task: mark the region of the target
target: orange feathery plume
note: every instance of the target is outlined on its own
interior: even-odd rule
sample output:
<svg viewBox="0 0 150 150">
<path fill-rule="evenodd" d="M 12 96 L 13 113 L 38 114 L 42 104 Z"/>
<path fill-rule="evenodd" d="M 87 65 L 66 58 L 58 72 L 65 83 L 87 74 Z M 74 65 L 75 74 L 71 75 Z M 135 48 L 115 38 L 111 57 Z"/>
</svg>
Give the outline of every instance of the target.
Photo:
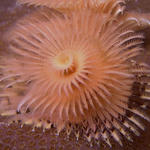
<svg viewBox="0 0 150 150">
<path fill-rule="evenodd" d="M 63 12 L 69 10 L 74 11 L 72 10 L 77 10 L 85 8 L 90 8 L 94 10 L 98 10 L 105 13 L 111 12 L 112 13 L 116 12 L 116 10 L 118 11 L 117 13 L 121 12 L 124 8 L 117 4 L 125 4 L 125 0 L 16 0 L 19 2 L 17 3 L 24 4 L 38 6 L 45 6 L 47 7 L 56 9 Z"/>
<path fill-rule="evenodd" d="M 24 4 L 32 5 L 41 6 L 46 6 L 48 7 L 57 9 L 58 7 L 58 9 L 61 8 L 66 8 L 64 9 L 68 8 L 68 9 L 80 7 L 95 6 L 95 7 L 105 3 L 105 2 L 108 3 L 104 0 L 54 0 L 56 1 L 52 0 L 16 0 L 19 2 L 17 3 Z M 109 1 L 117 1 L 115 0 L 106 0 Z M 123 1 L 125 0 L 121 0 L 120 2 Z"/>
<path fill-rule="evenodd" d="M 106 143 L 110 145 L 109 138 L 111 136 L 122 146 L 120 133 L 130 140 L 132 139 L 127 129 L 134 132 L 137 136 L 139 134 L 137 127 L 144 129 L 143 125 L 137 120 L 138 116 L 150 121 L 146 114 L 142 111 L 142 108 L 138 109 L 129 107 L 129 99 L 132 95 L 135 81 L 143 85 L 141 78 L 149 72 L 146 65 L 142 63 L 138 65 L 132 61 L 141 54 L 143 39 L 143 35 L 135 32 L 137 25 L 135 20 L 121 17 L 117 20 L 101 13 L 86 9 L 66 14 L 57 15 L 56 13 L 37 12 L 30 15 L 19 21 L 10 33 L 8 37 L 11 42 L 8 52 L 4 52 L 1 56 L 0 62 L 1 66 L 1 76 L 0 80 L 1 84 L 1 101 L 0 109 L 1 115 L 10 115 L 9 120 L 22 120 L 22 124 L 33 124 L 36 126 L 43 126 L 43 128 L 50 128 L 51 123 L 57 128 L 58 134 L 62 129 L 66 129 L 67 133 L 70 134 L 70 129 L 79 126 L 90 142 L 92 138 L 98 139 L 101 137 Z M 80 130 L 77 130 L 77 139 Z M 130 117 L 125 113 L 130 112 Z M 43 20 L 38 18 L 44 18 Z"/>
<path fill-rule="evenodd" d="M 54 8 L 54 9 L 64 13 L 68 13 L 71 11 L 77 11 L 81 9 L 92 9 L 92 10 L 97 12 L 106 14 L 110 16 L 111 18 L 113 17 L 116 19 L 117 16 L 123 15 L 124 19 L 126 16 L 126 18 L 137 21 L 138 26 L 136 27 L 138 30 L 141 29 L 146 28 L 150 26 L 150 15 L 145 13 L 141 14 L 133 12 L 132 13 L 128 12 L 127 11 L 125 15 L 124 12 L 126 0 L 18 0 L 16 1 L 20 4 L 24 4 L 36 6 L 45 6 L 49 8 Z"/>
</svg>

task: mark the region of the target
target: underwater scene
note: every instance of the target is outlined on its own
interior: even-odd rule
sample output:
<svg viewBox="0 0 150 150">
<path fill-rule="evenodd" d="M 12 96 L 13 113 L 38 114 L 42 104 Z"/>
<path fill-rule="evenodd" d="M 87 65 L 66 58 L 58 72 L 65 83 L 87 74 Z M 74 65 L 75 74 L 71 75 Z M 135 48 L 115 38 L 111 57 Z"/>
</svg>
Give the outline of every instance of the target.
<svg viewBox="0 0 150 150">
<path fill-rule="evenodd" d="M 0 150 L 150 150 L 150 0 L 0 0 Z"/>
</svg>

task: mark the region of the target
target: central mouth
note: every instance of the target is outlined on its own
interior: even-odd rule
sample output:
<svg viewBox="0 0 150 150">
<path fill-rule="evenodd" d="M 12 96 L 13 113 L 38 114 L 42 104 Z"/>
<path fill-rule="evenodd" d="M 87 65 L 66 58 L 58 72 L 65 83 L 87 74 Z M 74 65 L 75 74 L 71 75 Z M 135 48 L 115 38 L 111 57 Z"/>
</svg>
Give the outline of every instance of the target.
<svg viewBox="0 0 150 150">
<path fill-rule="evenodd" d="M 54 58 L 52 62 L 54 68 L 59 71 L 65 73 L 69 73 L 74 67 L 74 65 L 73 54 L 72 54 L 67 51 L 64 51 L 60 53 L 56 56 Z"/>
</svg>

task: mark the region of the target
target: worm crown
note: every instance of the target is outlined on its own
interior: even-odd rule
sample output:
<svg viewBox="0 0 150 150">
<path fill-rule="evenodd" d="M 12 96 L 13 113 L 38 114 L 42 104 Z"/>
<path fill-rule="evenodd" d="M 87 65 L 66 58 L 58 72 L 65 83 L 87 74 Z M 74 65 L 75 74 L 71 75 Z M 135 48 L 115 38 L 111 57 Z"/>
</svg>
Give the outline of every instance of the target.
<svg viewBox="0 0 150 150">
<path fill-rule="evenodd" d="M 120 14 L 120 1 L 109 1 L 105 3 L 104 11 L 95 11 L 86 8 L 82 10 L 61 14 L 54 12 L 49 13 L 41 11 L 34 12 L 16 23 L 16 24 L 7 35 L 11 44 L 8 51 L 5 55 L 1 55 L 0 63 L 2 64 L 0 82 L 2 83 L 1 92 L 1 103 L 0 110 L 2 115 L 10 115 L 8 121 L 17 120 L 22 120 L 22 124 L 33 124 L 38 127 L 42 126 L 47 129 L 53 124 L 57 129 L 58 133 L 65 128 L 68 135 L 71 133 L 70 129 L 76 128 L 77 132 L 77 139 L 79 131 L 83 131 L 89 142 L 93 138 L 98 139 L 101 137 L 105 142 L 111 146 L 109 139 L 110 135 L 122 146 L 120 133 L 125 136 L 130 141 L 131 137 L 126 130 L 127 128 L 138 135 L 139 133 L 135 125 L 143 130 L 143 125 L 137 120 L 135 116 L 139 116 L 149 121 L 149 117 L 142 111 L 129 108 L 129 99 L 133 93 L 132 89 L 135 82 L 139 82 L 143 86 L 142 77 L 147 75 L 150 72 L 147 70 L 148 66 L 143 63 L 137 65 L 134 59 L 141 54 L 144 35 L 140 33 L 136 33 L 137 25 L 137 20 Z M 106 11 L 111 4 L 114 4 L 111 11 Z M 131 117 L 126 114 L 130 112 Z M 42 21 L 38 18 L 44 18 Z"/>
</svg>

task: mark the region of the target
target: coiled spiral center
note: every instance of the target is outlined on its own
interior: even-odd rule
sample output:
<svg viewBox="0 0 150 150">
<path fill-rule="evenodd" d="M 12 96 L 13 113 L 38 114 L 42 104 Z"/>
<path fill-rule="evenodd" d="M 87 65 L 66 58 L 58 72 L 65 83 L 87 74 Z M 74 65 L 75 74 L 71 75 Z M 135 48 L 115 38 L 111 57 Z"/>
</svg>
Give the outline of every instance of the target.
<svg viewBox="0 0 150 150">
<path fill-rule="evenodd" d="M 54 68 L 60 72 L 64 74 L 68 74 L 72 72 L 74 69 L 74 64 L 73 55 L 67 51 L 64 51 L 55 56 L 52 62 Z"/>
</svg>

